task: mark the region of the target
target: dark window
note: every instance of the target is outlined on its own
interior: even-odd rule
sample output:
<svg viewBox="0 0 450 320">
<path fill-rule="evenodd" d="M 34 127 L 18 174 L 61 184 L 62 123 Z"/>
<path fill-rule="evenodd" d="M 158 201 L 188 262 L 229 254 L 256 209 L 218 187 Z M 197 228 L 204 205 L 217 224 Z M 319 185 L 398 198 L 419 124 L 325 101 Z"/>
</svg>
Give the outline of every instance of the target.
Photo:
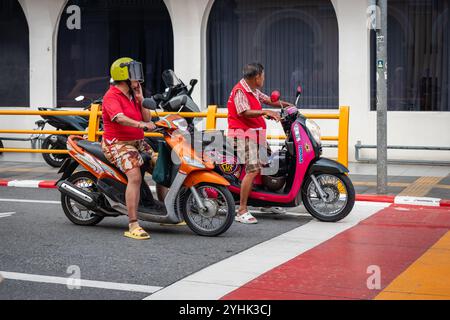
<svg viewBox="0 0 450 320">
<path fill-rule="evenodd" d="M 0 106 L 9 106 L 20 107 L 29 106 L 29 33 L 27 21 L 21 6 L 17 0 L 2 0 L 0 3 L 0 70 L 2 70 L 2 77 L 0 77 Z"/>
<path fill-rule="evenodd" d="M 331 0 L 286 0 L 282 1 L 268 0 L 215 0 L 208 22 L 207 45 L 208 103 L 225 106 L 232 88 L 242 78 L 242 67 L 249 62 L 260 62 L 265 66 L 266 80 L 264 91 L 269 94 L 273 90 L 281 90 L 283 98 L 293 102 L 295 98 L 296 87 L 300 84 L 305 88 L 302 104 L 305 108 L 338 108 L 338 31 L 337 20 Z"/>
<path fill-rule="evenodd" d="M 109 86 L 110 74 L 110 67 L 113 61 L 121 57 L 130 57 L 143 63 L 145 74 L 144 90 L 146 95 L 162 92 L 165 88 L 162 82 L 161 76 L 164 69 L 173 68 L 173 32 L 170 17 L 163 0 L 72 0 L 65 6 L 78 5 L 81 9 L 81 30 L 68 30 L 66 23 L 70 15 L 64 10 L 59 27 L 58 40 L 58 75 L 57 84 L 58 106 L 76 106 L 75 97 L 83 95 L 91 99 L 96 99 L 104 95 Z"/>
<path fill-rule="evenodd" d="M 450 34 L 449 30 L 450 8 L 450 0 L 389 0 L 388 8 L 388 110 L 395 111 L 450 111 Z M 372 42 L 372 57 L 375 53 L 375 42 Z M 372 91 L 372 101 L 374 101 L 376 92 Z M 376 104 L 372 102 L 372 110 L 376 110 Z M 372 58 L 372 64 L 376 64 L 376 58 Z"/>
</svg>

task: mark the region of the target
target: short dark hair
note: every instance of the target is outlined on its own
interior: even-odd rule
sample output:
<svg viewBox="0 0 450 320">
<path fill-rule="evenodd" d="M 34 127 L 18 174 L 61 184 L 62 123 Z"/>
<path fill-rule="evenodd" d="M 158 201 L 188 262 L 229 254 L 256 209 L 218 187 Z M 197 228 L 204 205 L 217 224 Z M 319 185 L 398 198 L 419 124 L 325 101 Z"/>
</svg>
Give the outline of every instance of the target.
<svg viewBox="0 0 450 320">
<path fill-rule="evenodd" d="M 252 79 L 257 76 L 260 75 L 264 72 L 264 68 L 261 63 L 258 63 L 254 62 L 256 63 L 251 63 L 246 65 L 243 69 L 243 75 L 244 79 Z"/>
</svg>

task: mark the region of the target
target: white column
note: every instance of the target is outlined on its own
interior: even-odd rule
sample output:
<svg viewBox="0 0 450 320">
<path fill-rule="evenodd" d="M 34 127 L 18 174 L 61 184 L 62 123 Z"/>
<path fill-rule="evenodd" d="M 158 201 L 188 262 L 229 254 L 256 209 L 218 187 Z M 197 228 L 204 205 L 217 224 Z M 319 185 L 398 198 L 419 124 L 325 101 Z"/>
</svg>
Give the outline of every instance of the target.
<svg viewBox="0 0 450 320">
<path fill-rule="evenodd" d="M 56 43 L 54 36 L 56 33 L 57 23 L 62 9 L 67 0 L 19 0 L 28 22 L 30 43 L 30 103 L 32 108 L 36 108 L 39 106 L 55 106 L 56 102 L 55 82 L 56 76 L 56 66 L 55 62 L 56 50 Z"/>
<path fill-rule="evenodd" d="M 200 80 L 193 94 L 194 101 L 202 107 L 200 108 L 206 108 L 206 79 L 203 75 L 206 64 L 206 58 L 203 52 L 203 22 L 207 8 L 211 0 L 164 0 L 168 9 L 171 18 L 174 35 L 174 67 L 176 74 L 185 82 L 189 82 L 191 78 Z"/>
<path fill-rule="evenodd" d="M 354 159 L 354 146 L 357 140 L 361 138 L 360 132 L 364 132 L 366 137 L 373 135 L 375 138 L 376 133 L 373 129 L 373 122 L 368 119 L 370 108 L 370 65 L 369 34 L 367 26 L 367 16 L 366 12 L 368 7 L 367 1 L 363 0 L 332 0 L 337 15 L 339 31 L 339 105 L 351 106 L 350 114 L 349 154 L 350 160 Z"/>
</svg>

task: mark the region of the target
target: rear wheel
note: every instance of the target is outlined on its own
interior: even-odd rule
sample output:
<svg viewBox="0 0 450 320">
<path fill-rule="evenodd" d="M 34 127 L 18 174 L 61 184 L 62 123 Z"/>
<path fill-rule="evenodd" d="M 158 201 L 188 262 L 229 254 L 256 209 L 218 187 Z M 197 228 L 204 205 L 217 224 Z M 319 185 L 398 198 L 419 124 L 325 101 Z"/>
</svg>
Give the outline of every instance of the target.
<svg viewBox="0 0 450 320">
<path fill-rule="evenodd" d="M 88 226 L 92 226 L 97 224 L 103 220 L 103 217 L 99 216 L 93 211 L 88 209 L 71 198 L 64 194 L 61 194 L 61 201 L 64 212 L 68 219 L 73 223 L 77 225 Z M 88 192 L 97 192 L 96 177 L 90 173 L 86 171 L 82 171 L 74 174 L 66 180 L 67 181 L 84 190 Z"/>
<path fill-rule="evenodd" d="M 198 193 L 206 208 L 206 210 L 201 210 L 198 205 L 192 192 L 188 189 L 184 192 L 181 210 L 186 223 L 194 232 L 202 236 L 217 236 L 228 230 L 234 220 L 235 214 L 235 202 L 229 190 L 225 187 L 213 184 L 203 184 L 196 187 Z"/>
<path fill-rule="evenodd" d="M 326 195 L 325 199 L 321 198 L 315 184 L 310 176 L 305 182 L 302 191 L 302 200 L 305 207 L 310 214 L 317 219 L 324 222 L 336 222 L 341 220 L 347 216 L 351 211 L 355 202 L 355 191 L 352 183 L 348 176 L 344 174 L 317 174 L 316 178 L 322 189 Z"/>
<path fill-rule="evenodd" d="M 43 157 L 46 163 L 51 166 L 57 168 L 61 167 L 64 161 L 68 158 L 68 154 L 62 154 L 44 153 Z M 66 150 L 66 146 L 58 139 L 55 140 L 55 136 L 48 136 L 44 141 L 42 145 L 42 148 L 48 150 L 48 149 L 59 150 Z"/>
</svg>

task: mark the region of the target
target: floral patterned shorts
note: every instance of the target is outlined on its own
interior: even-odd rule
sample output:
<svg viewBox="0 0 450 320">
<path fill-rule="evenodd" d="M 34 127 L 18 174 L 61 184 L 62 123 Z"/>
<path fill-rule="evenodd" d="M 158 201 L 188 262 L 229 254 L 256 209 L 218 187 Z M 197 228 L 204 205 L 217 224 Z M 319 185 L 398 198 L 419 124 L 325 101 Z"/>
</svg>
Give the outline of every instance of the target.
<svg viewBox="0 0 450 320">
<path fill-rule="evenodd" d="M 122 172 L 126 173 L 131 170 L 135 168 L 139 168 L 145 163 L 140 153 L 148 153 L 153 159 L 153 151 L 149 145 L 143 140 L 123 141 L 116 141 L 110 142 L 103 138 L 102 143 L 102 149 L 105 156 L 110 162 L 119 168 Z"/>
</svg>

